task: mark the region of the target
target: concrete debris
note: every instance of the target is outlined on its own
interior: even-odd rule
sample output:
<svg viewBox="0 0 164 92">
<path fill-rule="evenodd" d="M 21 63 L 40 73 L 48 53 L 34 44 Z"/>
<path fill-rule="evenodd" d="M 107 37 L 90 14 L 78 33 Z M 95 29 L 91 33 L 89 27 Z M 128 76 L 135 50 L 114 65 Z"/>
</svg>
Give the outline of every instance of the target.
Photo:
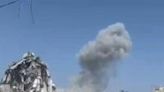
<svg viewBox="0 0 164 92">
<path fill-rule="evenodd" d="M 1 81 L 0 88 L 0 92 L 55 92 L 56 88 L 55 84 L 54 84 L 48 71 L 47 65 L 42 62 L 39 57 L 35 56 L 35 54 L 33 53 L 27 52 L 29 53 L 24 54 L 22 59 L 20 61 L 16 62 L 9 66 L 9 70 L 8 68 L 5 72 L 5 75 Z"/>
</svg>

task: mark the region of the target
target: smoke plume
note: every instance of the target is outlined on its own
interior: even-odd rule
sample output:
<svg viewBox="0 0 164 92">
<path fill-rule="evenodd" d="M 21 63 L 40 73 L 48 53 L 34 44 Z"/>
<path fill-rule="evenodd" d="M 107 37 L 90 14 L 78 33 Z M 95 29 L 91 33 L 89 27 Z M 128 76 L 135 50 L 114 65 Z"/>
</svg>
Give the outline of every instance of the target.
<svg viewBox="0 0 164 92">
<path fill-rule="evenodd" d="M 122 23 L 115 23 L 117 24 L 110 25 L 106 28 L 100 31 L 97 36 L 95 40 L 91 41 L 90 41 L 80 50 L 79 57 L 79 63 L 82 69 L 82 70 L 79 75 L 75 80 L 72 89 L 69 91 L 72 92 L 103 92 L 106 88 L 110 79 L 113 75 L 113 73 L 115 70 L 116 64 L 118 61 L 119 60 L 128 55 L 129 51 L 131 50 L 132 44 L 128 33 L 126 29 Z"/>
</svg>

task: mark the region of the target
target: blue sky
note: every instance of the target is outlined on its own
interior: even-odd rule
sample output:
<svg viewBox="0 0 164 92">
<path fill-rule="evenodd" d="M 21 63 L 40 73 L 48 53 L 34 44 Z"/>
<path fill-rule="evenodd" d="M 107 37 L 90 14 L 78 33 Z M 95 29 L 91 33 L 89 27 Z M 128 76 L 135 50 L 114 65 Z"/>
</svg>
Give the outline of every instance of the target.
<svg viewBox="0 0 164 92">
<path fill-rule="evenodd" d="M 164 7 L 164 0 L 33 0 L 33 10 L 36 23 L 32 25 L 30 15 L 27 2 L 24 0 L 22 4 L 21 16 L 18 18 L 18 11 L 19 3 L 6 7 L 0 9 L 0 72 L 1 76 L 10 63 L 13 61 L 20 59 L 22 54 L 28 51 L 33 51 L 43 59 L 49 66 L 50 71 L 55 82 L 57 86 L 62 87 L 66 87 L 70 84 L 70 79 L 80 71 L 80 68 L 78 64 L 78 59 L 76 56 L 80 49 L 85 44 L 90 40 L 94 39 L 99 30 L 100 30 L 111 24 L 118 22 L 123 22 L 125 25 L 130 35 L 133 42 L 133 48 L 129 57 L 125 59 L 118 65 L 118 69 L 115 77 L 111 81 L 108 89 L 114 92 L 118 92 L 120 89 L 124 89 L 130 92 L 149 92 L 153 90 L 153 87 L 157 87 L 164 84 L 164 73 L 163 75 L 164 67 L 164 48 L 164 44 L 163 42 L 164 38 L 163 33 L 164 35 L 164 17 L 163 19 L 164 13 L 163 11 Z M 12 0 L 1 0 L 0 3 L 5 3 Z"/>
</svg>

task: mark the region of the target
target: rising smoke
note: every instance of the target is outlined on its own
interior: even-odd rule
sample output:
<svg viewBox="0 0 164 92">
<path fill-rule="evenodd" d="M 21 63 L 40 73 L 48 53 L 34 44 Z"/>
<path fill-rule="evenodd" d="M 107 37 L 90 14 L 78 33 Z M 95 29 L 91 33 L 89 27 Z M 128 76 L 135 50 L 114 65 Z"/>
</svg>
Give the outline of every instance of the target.
<svg viewBox="0 0 164 92">
<path fill-rule="evenodd" d="M 116 64 L 118 61 L 119 60 L 128 55 L 129 51 L 131 50 L 132 44 L 128 33 L 126 29 L 122 23 L 115 23 L 117 24 L 110 25 L 106 28 L 100 31 L 97 36 L 95 40 L 91 41 L 90 41 L 83 47 L 78 55 L 79 55 L 79 63 L 82 69 L 82 70 L 79 75 L 75 80 L 73 86 L 69 92 L 103 92 L 106 88 L 110 79 L 113 75 L 113 73 L 115 70 Z"/>
</svg>

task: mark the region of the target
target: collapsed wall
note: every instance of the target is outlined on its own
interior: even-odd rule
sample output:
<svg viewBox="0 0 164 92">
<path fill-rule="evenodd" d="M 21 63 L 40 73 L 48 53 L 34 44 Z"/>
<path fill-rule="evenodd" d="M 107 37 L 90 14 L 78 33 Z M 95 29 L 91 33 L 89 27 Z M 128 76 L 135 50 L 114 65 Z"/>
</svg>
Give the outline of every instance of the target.
<svg viewBox="0 0 164 92">
<path fill-rule="evenodd" d="M 46 65 L 41 61 L 39 57 L 35 56 L 35 54 L 33 53 L 27 52 L 29 53 L 24 54 L 23 58 L 20 61 L 16 62 L 9 66 L 9 68 L 5 71 L 5 75 L 1 81 L 0 88 L 0 92 L 55 92 L 56 88 L 55 84 L 54 84 L 48 71 L 48 69 Z"/>
</svg>

